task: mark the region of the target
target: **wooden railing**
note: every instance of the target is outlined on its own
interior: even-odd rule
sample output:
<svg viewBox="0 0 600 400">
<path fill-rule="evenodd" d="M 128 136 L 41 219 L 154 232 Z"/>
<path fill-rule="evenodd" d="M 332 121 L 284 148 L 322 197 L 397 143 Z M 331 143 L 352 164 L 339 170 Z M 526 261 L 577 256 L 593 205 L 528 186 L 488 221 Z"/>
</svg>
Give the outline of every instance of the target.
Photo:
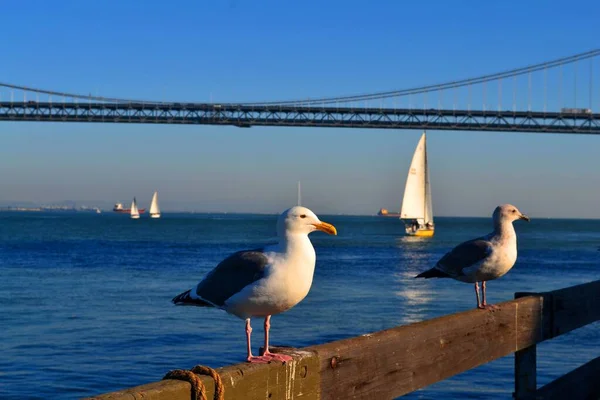
<svg viewBox="0 0 600 400">
<path fill-rule="evenodd" d="M 514 300 L 498 304 L 499 309 L 495 311 L 472 310 L 360 336 L 301 349 L 277 349 L 293 356 L 294 360 L 286 364 L 276 362 L 261 365 L 244 363 L 217 369 L 225 386 L 225 399 L 391 399 L 414 391 L 515 352 L 515 398 L 519 400 L 540 399 L 585 399 L 600 396 L 600 357 L 538 389 L 536 379 L 536 344 L 571 331 L 600 319 L 600 280 L 589 283 L 545 293 L 517 293 Z M 96 400 L 155 399 L 190 400 L 190 384 L 181 381 L 165 380 L 91 398 Z M 211 378 L 201 377 L 207 388 L 208 399 L 212 398 L 214 386 Z"/>
</svg>

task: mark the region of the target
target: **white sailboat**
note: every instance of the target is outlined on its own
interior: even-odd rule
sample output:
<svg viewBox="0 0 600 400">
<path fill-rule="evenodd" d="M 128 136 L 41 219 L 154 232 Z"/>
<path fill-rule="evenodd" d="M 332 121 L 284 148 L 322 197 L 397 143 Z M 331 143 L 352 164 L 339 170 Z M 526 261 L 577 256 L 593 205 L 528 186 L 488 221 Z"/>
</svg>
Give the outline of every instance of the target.
<svg viewBox="0 0 600 400">
<path fill-rule="evenodd" d="M 431 191 L 427 158 L 426 136 L 425 131 L 420 139 L 414 153 L 407 178 L 400 217 L 404 221 L 407 234 L 412 236 L 431 237 L 434 233 L 434 226 L 431 196 Z"/>
<path fill-rule="evenodd" d="M 162 216 L 161 215 L 158 203 L 158 195 L 156 190 L 153 195 L 149 212 L 151 218 L 159 218 Z"/>
<path fill-rule="evenodd" d="M 134 196 L 134 198 L 131 205 L 130 211 L 130 215 L 132 219 L 139 219 L 140 217 L 140 215 L 137 206 L 136 198 Z"/>
<path fill-rule="evenodd" d="M 301 185 L 300 181 L 298 181 L 297 196 L 297 205 L 300 206 L 301 206 Z"/>
</svg>

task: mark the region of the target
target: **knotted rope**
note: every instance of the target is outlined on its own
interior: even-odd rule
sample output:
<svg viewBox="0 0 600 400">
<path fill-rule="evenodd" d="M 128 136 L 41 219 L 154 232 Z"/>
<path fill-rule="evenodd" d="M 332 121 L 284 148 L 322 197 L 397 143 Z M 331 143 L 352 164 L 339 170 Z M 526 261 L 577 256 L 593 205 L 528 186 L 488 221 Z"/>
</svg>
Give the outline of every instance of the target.
<svg viewBox="0 0 600 400">
<path fill-rule="evenodd" d="M 189 370 L 182 370 L 178 369 L 169 371 L 162 379 L 170 379 L 186 381 L 190 383 L 192 387 L 191 390 L 191 400 L 207 400 L 205 386 L 198 375 L 209 375 L 214 379 L 215 387 L 214 400 L 224 400 L 224 387 L 221 378 L 217 372 L 212 368 L 200 365 L 198 365 Z"/>
</svg>

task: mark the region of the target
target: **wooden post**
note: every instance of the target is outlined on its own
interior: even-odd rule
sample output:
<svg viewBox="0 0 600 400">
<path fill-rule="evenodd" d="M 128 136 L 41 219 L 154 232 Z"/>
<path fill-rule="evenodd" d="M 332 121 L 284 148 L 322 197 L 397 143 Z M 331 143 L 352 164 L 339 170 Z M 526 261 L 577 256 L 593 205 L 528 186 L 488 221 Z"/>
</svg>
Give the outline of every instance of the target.
<svg viewBox="0 0 600 400">
<path fill-rule="evenodd" d="M 513 397 L 517 400 L 524 400 L 532 398 L 534 396 L 537 389 L 537 381 L 536 370 L 537 366 L 536 361 L 536 344 L 525 349 L 515 352 L 515 391 Z"/>
<path fill-rule="evenodd" d="M 537 348 L 536 344 L 515 352 L 515 362 L 514 366 L 515 372 L 515 390 L 512 396 L 517 400 L 524 400 L 533 398 L 537 389 L 537 362 L 536 358 Z M 540 295 L 534 293 L 518 292 L 514 294 L 516 299 L 528 296 Z"/>
</svg>

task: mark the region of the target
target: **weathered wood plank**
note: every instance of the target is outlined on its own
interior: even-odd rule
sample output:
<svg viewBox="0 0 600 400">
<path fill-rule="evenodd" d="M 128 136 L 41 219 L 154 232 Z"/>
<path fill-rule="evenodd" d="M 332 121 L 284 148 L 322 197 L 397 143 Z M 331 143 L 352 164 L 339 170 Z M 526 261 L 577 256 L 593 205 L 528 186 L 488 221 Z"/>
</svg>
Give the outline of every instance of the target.
<svg viewBox="0 0 600 400">
<path fill-rule="evenodd" d="M 130 388 L 88 398 L 88 400 L 136 400 L 140 399 L 149 400 L 190 400 L 191 394 L 191 387 L 188 382 L 165 380 Z M 210 393 L 214 393 L 214 385 L 208 381 L 212 378 L 204 379 L 203 377 L 203 381 L 209 388 L 212 384 L 213 389 Z"/>
<path fill-rule="evenodd" d="M 562 400 L 564 399 L 575 400 L 600 399 L 600 357 L 581 366 L 541 388 L 536 393 L 535 400 Z"/>
<path fill-rule="evenodd" d="M 340 399 L 393 398 L 408 393 L 511 353 L 525 349 L 542 341 L 559 335 L 600 319 L 600 280 L 582 285 L 542 294 L 532 294 L 501 304 L 498 311 L 473 310 L 357 337 L 295 351 L 294 362 L 284 366 L 279 363 L 264 365 L 240 364 L 219 369 L 226 387 L 226 399 L 287 399 L 292 397 L 302 399 Z M 164 381 L 94 397 L 99 400 L 152 399 L 188 399 L 190 395 L 190 384 L 177 381 Z M 212 379 L 204 377 L 210 397 L 214 389 Z M 530 388 L 536 383 L 526 376 L 526 387 Z M 523 352 L 527 356 L 530 360 L 535 354 Z M 528 374 L 535 369 L 530 366 Z"/>
<path fill-rule="evenodd" d="M 549 294 L 553 310 L 552 337 L 558 336 L 591 323 L 600 320 L 600 280 L 596 281 L 562 289 L 547 293 Z"/>
<path fill-rule="evenodd" d="M 311 400 L 319 398 L 320 385 L 319 364 L 316 354 L 299 350 L 284 351 L 294 357 L 294 361 L 284 364 L 275 361 L 269 364 L 252 364 L 244 363 L 217 369 L 222 379 L 225 389 L 225 399 L 232 399 L 265 400 L 263 399 L 278 400 L 301 399 Z M 154 400 L 189 400 L 191 395 L 191 387 L 189 383 L 175 380 L 166 380 L 89 398 L 88 400 L 131 400 L 135 399 Z M 207 398 L 212 399 L 214 395 L 214 383 L 212 378 L 204 376 L 201 378 L 207 389 Z"/>
<path fill-rule="evenodd" d="M 541 319 L 543 298 L 531 296 L 499 304 L 499 311 L 473 310 L 349 339 L 307 348 L 319 355 L 321 366 L 321 399 L 380 399 L 400 396 L 532 345 L 542 339 Z"/>
</svg>

